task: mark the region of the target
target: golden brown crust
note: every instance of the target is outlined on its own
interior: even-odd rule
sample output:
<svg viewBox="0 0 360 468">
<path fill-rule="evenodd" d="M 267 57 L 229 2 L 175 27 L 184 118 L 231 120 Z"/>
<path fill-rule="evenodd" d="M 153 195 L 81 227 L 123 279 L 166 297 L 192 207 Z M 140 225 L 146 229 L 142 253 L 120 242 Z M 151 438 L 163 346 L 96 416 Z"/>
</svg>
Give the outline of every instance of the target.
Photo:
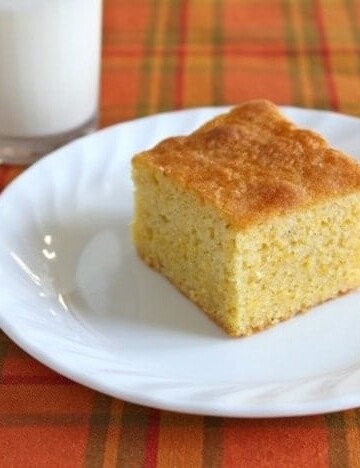
<svg viewBox="0 0 360 468">
<path fill-rule="evenodd" d="M 144 164 L 160 171 L 185 189 L 194 192 L 206 202 L 218 208 L 229 224 L 236 227 L 244 227 L 261 222 L 275 215 L 288 213 L 331 198 L 360 191 L 360 165 L 344 154 L 329 147 L 326 141 L 316 133 L 298 128 L 282 116 L 275 105 L 265 100 L 248 101 L 228 113 L 213 119 L 188 137 L 175 137 L 164 140 L 151 150 L 137 155 L 133 161 L 133 165 Z"/>
</svg>

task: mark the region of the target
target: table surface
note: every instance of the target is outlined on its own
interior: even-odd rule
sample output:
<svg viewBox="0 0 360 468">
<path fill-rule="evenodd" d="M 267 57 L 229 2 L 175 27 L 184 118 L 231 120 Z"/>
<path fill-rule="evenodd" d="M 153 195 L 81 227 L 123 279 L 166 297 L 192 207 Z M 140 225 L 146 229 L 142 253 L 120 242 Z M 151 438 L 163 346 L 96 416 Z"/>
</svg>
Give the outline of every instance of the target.
<svg viewBox="0 0 360 468">
<path fill-rule="evenodd" d="M 168 110 L 198 106 L 233 104 L 252 98 L 265 97 L 279 104 L 332 110 L 360 116 L 360 2 L 352 0 L 149 0 L 104 0 L 101 102 L 101 125 L 105 126 L 140 116 Z M 319 416 L 271 419 L 241 419 L 185 415 L 138 406 L 106 396 L 65 379 L 28 356 L 0 331 L 0 463 L 2 467 L 81 467 L 221 467 L 360 467 L 360 413 L 358 409 Z M 22 167 L 0 166 L 0 191 L 22 171 Z"/>
</svg>

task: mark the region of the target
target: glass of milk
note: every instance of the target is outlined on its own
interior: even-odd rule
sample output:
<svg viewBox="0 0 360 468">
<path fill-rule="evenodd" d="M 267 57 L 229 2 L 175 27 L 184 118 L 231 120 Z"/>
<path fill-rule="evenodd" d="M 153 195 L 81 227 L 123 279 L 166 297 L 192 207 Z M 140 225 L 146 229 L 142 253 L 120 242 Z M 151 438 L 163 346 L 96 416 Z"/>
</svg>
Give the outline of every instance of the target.
<svg viewBox="0 0 360 468">
<path fill-rule="evenodd" d="M 75 138 L 96 129 L 97 117 L 100 61 L 102 0 L 0 0 L 0 163 L 23 164 L 30 164 L 41 156 Z"/>
</svg>

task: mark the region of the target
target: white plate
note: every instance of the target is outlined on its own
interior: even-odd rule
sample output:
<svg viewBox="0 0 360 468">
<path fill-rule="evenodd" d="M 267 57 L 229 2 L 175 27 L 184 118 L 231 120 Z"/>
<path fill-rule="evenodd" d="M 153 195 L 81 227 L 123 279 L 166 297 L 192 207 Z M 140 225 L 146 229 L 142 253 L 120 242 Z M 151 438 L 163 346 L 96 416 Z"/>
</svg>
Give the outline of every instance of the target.
<svg viewBox="0 0 360 468">
<path fill-rule="evenodd" d="M 360 406 L 360 294 L 355 293 L 339 298 L 269 330 L 244 339 L 229 338 L 165 280 L 138 260 L 129 237 L 129 223 L 132 212 L 132 186 L 130 178 L 130 159 L 133 153 L 151 146 L 166 136 L 190 132 L 202 122 L 224 110 L 224 108 L 203 108 L 164 114 L 121 124 L 75 142 L 57 151 L 33 166 L 8 187 L 0 198 L 0 325 L 8 336 L 38 360 L 69 378 L 110 395 L 141 404 L 178 411 L 211 415 L 256 417 L 312 414 Z M 285 113 L 302 126 L 315 129 L 328 137 L 332 144 L 360 158 L 360 120 L 327 112 L 284 108 Z"/>
</svg>

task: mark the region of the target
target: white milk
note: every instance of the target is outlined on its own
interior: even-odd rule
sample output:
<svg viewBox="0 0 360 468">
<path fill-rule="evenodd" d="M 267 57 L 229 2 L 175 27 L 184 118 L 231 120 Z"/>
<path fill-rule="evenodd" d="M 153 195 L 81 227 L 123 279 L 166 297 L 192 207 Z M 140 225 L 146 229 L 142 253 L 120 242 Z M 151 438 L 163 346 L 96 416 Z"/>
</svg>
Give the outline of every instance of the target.
<svg viewBox="0 0 360 468">
<path fill-rule="evenodd" d="M 82 125 L 97 113 L 101 24 L 101 0 L 0 0 L 0 136 L 24 137 L 52 135 L 69 131 Z"/>
</svg>

